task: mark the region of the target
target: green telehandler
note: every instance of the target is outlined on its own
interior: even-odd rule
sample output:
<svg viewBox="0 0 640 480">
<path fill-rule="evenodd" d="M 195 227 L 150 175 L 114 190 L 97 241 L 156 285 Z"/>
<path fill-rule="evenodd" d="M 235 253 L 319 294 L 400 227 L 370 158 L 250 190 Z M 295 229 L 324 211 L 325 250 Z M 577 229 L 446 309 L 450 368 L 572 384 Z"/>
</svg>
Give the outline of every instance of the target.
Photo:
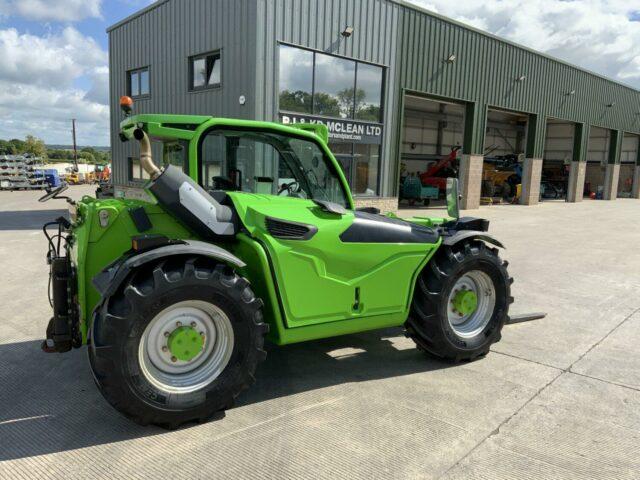
<svg viewBox="0 0 640 480">
<path fill-rule="evenodd" d="M 508 319 L 511 279 L 498 253 L 500 242 L 488 234 L 488 220 L 459 216 L 457 182 L 449 179 L 447 195 L 449 218 L 416 217 L 403 220 L 370 208 L 356 209 L 342 170 L 328 147 L 328 131 L 323 124 L 292 125 L 201 116 L 144 114 L 125 117 L 120 126 L 120 140 L 140 143 L 139 164 L 147 174 L 146 199 L 98 199 L 86 196 L 77 202 L 61 195 L 64 187 L 49 192 L 40 200 L 67 199 L 71 218 L 61 217 L 43 226 L 49 243 L 50 293 L 53 312 L 42 348 L 48 352 L 64 352 L 87 344 L 90 364 L 98 388 L 111 405 L 135 422 L 173 428 L 187 422 L 204 421 L 231 406 L 240 393 L 252 384 L 258 363 L 265 359 L 264 340 L 281 345 L 401 325 L 421 350 L 450 361 L 472 360 L 488 353 Z"/>
</svg>

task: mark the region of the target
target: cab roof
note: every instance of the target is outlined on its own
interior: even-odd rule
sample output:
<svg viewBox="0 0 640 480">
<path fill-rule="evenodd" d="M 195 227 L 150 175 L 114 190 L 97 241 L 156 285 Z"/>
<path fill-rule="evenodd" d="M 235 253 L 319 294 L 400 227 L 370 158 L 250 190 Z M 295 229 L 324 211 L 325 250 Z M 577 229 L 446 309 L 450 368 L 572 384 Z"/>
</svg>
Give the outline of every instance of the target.
<svg viewBox="0 0 640 480">
<path fill-rule="evenodd" d="M 325 125 L 317 123 L 301 123 L 285 125 L 281 123 L 195 115 L 157 114 L 141 114 L 128 117 L 120 123 L 120 134 L 124 141 L 132 138 L 135 128 L 143 128 L 149 136 L 156 138 L 190 140 L 204 130 L 214 126 L 223 126 L 239 128 L 254 128 L 274 130 L 286 135 L 313 135 L 328 144 L 328 130 Z"/>
</svg>

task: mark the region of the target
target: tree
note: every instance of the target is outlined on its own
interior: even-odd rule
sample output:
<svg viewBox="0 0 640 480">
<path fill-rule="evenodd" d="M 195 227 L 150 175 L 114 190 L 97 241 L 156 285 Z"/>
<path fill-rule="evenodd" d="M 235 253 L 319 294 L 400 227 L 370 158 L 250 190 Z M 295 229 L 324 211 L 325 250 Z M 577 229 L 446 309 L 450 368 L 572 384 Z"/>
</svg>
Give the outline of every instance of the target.
<svg viewBox="0 0 640 480">
<path fill-rule="evenodd" d="M 9 142 L 13 146 L 14 154 L 20 154 L 24 152 L 25 142 L 21 140 L 17 139 L 13 139 L 9 140 Z"/>
<path fill-rule="evenodd" d="M 280 92 L 279 101 L 279 106 L 280 110 L 304 113 L 311 113 L 311 94 L 300 90 L 294 92 L 285 90 Z"/>
<path fill-rule="evenodd" d="M 320 92 L 316 92 L 314 96 L 314 114 L 327 116 L 334 117 L 340 117 L 340 112 L 341 112 L 339 100 L 331 95 L 326 93 Z"/>
<path fill-rule="evenodd" d="M 16 153 L 15 147 L 11 142 L 4 140 L 0 140 L 0 155 L 12 155 Z"/>
<path fill-rule="evenodd" d="M 46 158 L 47 154 L 47 150 L 45 145 L 43 141 L 31 135 L 27 135 L 24 144 L 24 148 L 23 153 L 28 153 L 41 158 Z"/>
<path fill-rule="evenodd" d="M 342 114 L 350 118 L 380 122 L 380 106 L 366 102 L 366 91 L 363 89 L 357 89 L 354 94 L 354 88 L 348 88 L 338 92 L 338 98 L 340 102 Z"/>
<path fill-rule="evenodd" d="M 93 154 L 83 150 L 83 151 L 79 152 L 78 155 L 78 159 L 85 161 L 82 163 L 92 164 L 96 163 L 96 159 L 94 155 Z"/>
</svg>

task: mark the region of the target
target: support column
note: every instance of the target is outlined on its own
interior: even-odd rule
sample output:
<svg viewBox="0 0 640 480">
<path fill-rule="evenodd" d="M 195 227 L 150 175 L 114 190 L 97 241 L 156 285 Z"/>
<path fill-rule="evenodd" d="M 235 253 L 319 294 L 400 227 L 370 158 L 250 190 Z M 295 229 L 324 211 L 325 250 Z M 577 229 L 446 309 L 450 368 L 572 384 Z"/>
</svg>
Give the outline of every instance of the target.
<svg viewBox="0 0 640 480">
<path fill-rule="evenodd" d="M 465 210 L 474 209 L 478 209 L 480 205 L 481 188 L 483 168 L 483 155 L 476 155 L 464 154 L 460 160 L 459 179 L 460 193 L 462 197 L 461 204 L 461 209 Z"/>
<path fill-rule="evenodd" d="M 586 161 L 590 131 L 589 125 L 583 124 L 576 124 L 574 130 L 574 140 L 572 160 L 570 168 L 570 172 L 568 181 L 567 202 L 581 202 L 583 199 L 586 170 Z"/>
<path fill-rule="evenodd" d="M 539 203 L 541 176 L 543 162 L 542 158 L 525 158 L 521 182 L 522 188 L 520 199 L 520 204 L 525 205 L 535 205 Z"/>
<path fill-rule="evenodd" d="M 638 146 L 636 164 L 634 170 L 631 198 L 640 199 L 640 141 L 639 139 Z"/>
<path fill-rule="evenodd" d="M 581 202 L 583 199 L 586 168 L 586 162 L 580 161 L 572 161 L 571 163 L 568 183 L 567 202 Z"/>
<path fill-rule="evenodd" d="M 640 165 L 636 165 L 634 169 L 633 183 L 632 188 L 631 198 L 638 199 L 640 199 Z"/>
<path fill-rule="evenodd" d="M 621 147 L 623 133 L 618 130 L 611 130 L 610 146 L 608 163 L 606 168 L 604 185 L 603 200 L 615 200 L 617 196 L 620 166 Z"/>
<path fill-rule="evenodd" d="M 620 164 L 607 164 L 606 169 L 605 176 L 604 185 L 603 200 L 614 200 L 617 198 L 618 184 L 619 178 Z"/>
<path fill-rule="evenodd" d="M 459 167 L 459 190 L 462 197 L 461 204 L 461 210 L 478 209 L 480 205 L 481 188 L 484 158 L 482 153 L 484 149 L 484 141 L 486 130 L 487 105 L 476 103 L 467 103 L 465 110 L 465 125 L 463 149 L 463 153 Z"/>
<path fill-rule="evenodd" d="M 527 128 L 527 135 L 526 156 L 522 171 L 520 204 L 525 205 L 535 205 L 539 203 L 541 175 L 543 163 L 543 156 L 546 132 L 546 120 L 543 115 L 535 114 L 530 114 Z"/>
</svg>

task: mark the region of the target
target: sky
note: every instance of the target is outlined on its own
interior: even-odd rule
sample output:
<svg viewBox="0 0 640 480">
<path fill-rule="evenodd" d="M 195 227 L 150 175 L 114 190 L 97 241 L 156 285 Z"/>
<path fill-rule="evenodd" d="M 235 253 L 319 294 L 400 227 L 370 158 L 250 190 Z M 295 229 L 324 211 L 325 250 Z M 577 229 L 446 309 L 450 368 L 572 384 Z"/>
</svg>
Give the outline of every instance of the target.
<svg viewBox="0 0 640 480">
<path fill-rule="evenodd" d="M 70 118 L 78 120 L 78 144 L 104 146 L 109 145 L 108 43 L 106 28 L 152 2 L 152 0 L 0 0 L 0 139 L 23 138 L 28 134 L 36 135 L 49 144 L 71 144 Z M 588 69 L 640 89 L 640 0 L 426 0 L 411 0 L 420 6 Z"/>
</svg>

